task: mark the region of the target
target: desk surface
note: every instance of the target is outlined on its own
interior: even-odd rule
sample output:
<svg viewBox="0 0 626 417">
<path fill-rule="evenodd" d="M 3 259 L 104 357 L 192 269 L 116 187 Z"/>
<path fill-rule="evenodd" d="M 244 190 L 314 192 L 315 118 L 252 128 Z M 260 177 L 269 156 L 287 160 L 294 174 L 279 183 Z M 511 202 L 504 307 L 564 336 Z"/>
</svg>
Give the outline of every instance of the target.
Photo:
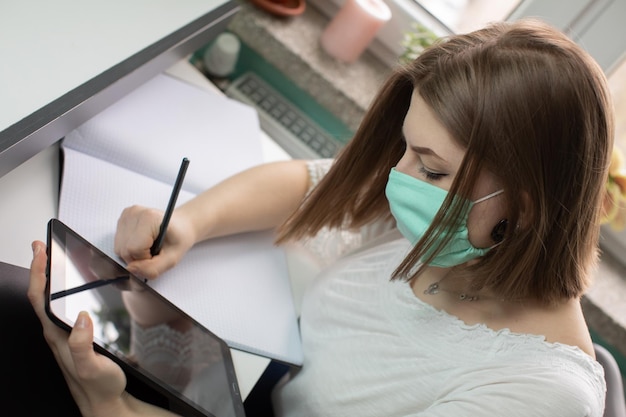
<svg viewBox="0 0 626 417">
<path fill-rule="evenodd" d="M 8 172 L 123 96 L 127 92 L 205 44 L 221 31 L 240 6 L 235 0 L 188 0 L 181 2 L 162 0 L 111 0 L 103 2 L 72 0 L 43 1 L 39 0 L 25 0 L 14 2 L 2 2 L 0 9 L 0 48 L 3 62 L 0 67 L 0 177 Z"/>
<path fill-rule="evenodd" d="M 54 144 L 38 154 L 6 175 L 0 178 L 0 195 L 4 196 L 0 201 L 0 230 L 4 231 L 0 244 L 0 261 L 28 268 L 32 258 L 30 245 L 33 240 L 46 240 L 46 225 L 49 219 L 57 216 L 58 208 L 59 162 L 58 144 Z M 242 395 L 246 397 L 269 362 L 268 359 L 232 349 L 235 366 Z M 167 71 L 170 74 L 209 90 L 218 91 L 212 84 L 185 59 L 179 62 Z M 289 155 L 262 132 L 261 137 L 264 160 L 269 161 L 290 159 Z"/>
</svg>

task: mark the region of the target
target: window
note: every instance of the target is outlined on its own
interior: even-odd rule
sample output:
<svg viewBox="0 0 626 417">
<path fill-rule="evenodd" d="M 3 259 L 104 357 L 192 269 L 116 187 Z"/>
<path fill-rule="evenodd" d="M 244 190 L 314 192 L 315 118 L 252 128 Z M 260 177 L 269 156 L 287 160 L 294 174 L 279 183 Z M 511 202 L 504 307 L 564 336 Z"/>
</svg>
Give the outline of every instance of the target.
<svg viewBox="0 0 626 417">
<path fill-rule="evenodd" d="M 615 113 L 615 146 L 621 149 L 622 153 L 626 156 L 626 59 L 623 59 L 619 65 L 614 70 L 610 72 L 608 77 L 610 89 L 613 97 Z M 621 231 L 612 229 L 610 226 L 606 225 L 603 229 L 601 244 L 604 250 L 610 252 L 619 260 L 623 260 L 626 249 L 626 230 Z"/>
<path fill-rule="evenodd" d="M 463 33 L 478 29 L 490 22 L 503 20 L 507 18 L 513 10 L 520 2 L 520 0 L 414 0 L 432 15 L 433 15 L 454 33 Z"/>
<path fill-rule="evenodd" d="M 412 30 L 413 23 L 418 22 L 429 28 L 437 35 L 444 36 L 451 33 L 467 31 L 482 26 L 489 21 L 515 19 L 526 16 L 538 17 L 571 34 L 576 39 L 589 45 L 593 55 L 605 69 L 615 62 L 622 52 L 626 51 L 626 27 L 623 23 L 623 16 L 626 16 L 626 0 L 430 0 L 383 0 L 392 11 L 392 20 L 380 29 L 370 49 L 373 53 L 386 62 L 394 63 L 403 51 L 402 41 L 406 33 Z M 334 16 L 346 0 L 310 0 L 310 3 L 328 17 Z"/>
<path fill-rule="evenodd" d="M 616 145 L 620 147 L 626 156 L 626 58 L 609 74 L 609 83 L 615 106 L 616 120 L 616 138 L 615 136 Z"/>
</svg>

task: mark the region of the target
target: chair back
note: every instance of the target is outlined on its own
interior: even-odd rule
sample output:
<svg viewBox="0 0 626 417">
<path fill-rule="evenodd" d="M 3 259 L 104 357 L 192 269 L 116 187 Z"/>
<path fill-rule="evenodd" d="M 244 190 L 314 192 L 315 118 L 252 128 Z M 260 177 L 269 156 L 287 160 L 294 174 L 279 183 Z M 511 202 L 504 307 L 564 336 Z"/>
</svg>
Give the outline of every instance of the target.
<svg viewBox="0 0 626 417">
<path fill-rule="evenodd" d="M 607 387 L 605 412 L 603 417 L 626 417 L 626 402 L 622 377 L 618 364 L 612 354 L 605 348 L 598 344 L 594 344 L 597 361 L 602 365 L 605 371 L 605 376 Z"/>
</svg>

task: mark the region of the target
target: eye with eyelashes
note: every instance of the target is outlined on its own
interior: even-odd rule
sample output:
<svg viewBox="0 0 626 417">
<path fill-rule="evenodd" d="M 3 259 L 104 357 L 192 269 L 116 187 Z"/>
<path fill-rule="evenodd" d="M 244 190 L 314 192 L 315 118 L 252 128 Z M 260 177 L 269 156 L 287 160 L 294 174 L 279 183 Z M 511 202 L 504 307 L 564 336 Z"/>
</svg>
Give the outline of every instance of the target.
<svg viewBox="0 0 626 417">
<path fill-rule="evenodd" d="M 414 153 L 419 161 L 418 166 L 418 171 L 426 180 L 434 182 L 440 180 L 448 175 L 447 173 L 437 172 L 427 168 L 422 160 L 422 156 L 421 152 L 414 148 L 409 145 L 404 135 L 402 135 L 401 138 L 402 142 L 406 145 L 405 151 L 410 151 Z"/>
<path fill-rule="evenodd" d="M 433 172 L 425 168 L 424 166 L 420 166 L 419 168 L 419 172 L 427 179 L 431 181 L 436 181 L 440 180 L 448 175 L 449 174 L 439 173 Z"/>
</svg>

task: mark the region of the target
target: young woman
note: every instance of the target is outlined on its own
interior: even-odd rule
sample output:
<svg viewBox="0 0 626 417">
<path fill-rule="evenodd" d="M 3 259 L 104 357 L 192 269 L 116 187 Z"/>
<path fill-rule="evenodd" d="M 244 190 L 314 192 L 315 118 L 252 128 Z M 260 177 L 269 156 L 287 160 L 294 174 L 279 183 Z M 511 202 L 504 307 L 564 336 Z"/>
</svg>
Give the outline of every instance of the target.
<svg viewBox="0 0 626 417">
<path fill-rule="evenodd" d="M 239 232 L 278 227 L 278 242 L 303 241 L 329 264 L 303 297 L 301 324 L 305 361 L 302 369 L 274 393 L 276 413 L 287 416 L 603 416 L 605 386 L 602 368 L 596 361 L 580 304 L 596 259 L 602 200 L 613 141 L 611 104 L 602 70 L 583 50 L 558 31 L 535 20 L 497 24 L 469 34 L 454 36 L 435 45 L 407 66 L 396 69 L 374 101 L 355 137 L 335 160 L 281 162 L 256 167 L 228 179 L 176 210 L 161 254 L 152 258 L 148 251 L 158 231 L 162 212 L 137 206 L 124 210 L 118 224 L 115 249 L 134 273 L 153 279 L 176 263 L 198 241 Z M 69 338 L 48 321 L 42 309 L 45 257 L 41 242 L 35 242 L 29 295 L 76 400 L 85 416 L 156 415 L 158 411 L 126 394 L 121 370 L 93 352 L 91 322 L 83 313 Z"/>
</svg>

